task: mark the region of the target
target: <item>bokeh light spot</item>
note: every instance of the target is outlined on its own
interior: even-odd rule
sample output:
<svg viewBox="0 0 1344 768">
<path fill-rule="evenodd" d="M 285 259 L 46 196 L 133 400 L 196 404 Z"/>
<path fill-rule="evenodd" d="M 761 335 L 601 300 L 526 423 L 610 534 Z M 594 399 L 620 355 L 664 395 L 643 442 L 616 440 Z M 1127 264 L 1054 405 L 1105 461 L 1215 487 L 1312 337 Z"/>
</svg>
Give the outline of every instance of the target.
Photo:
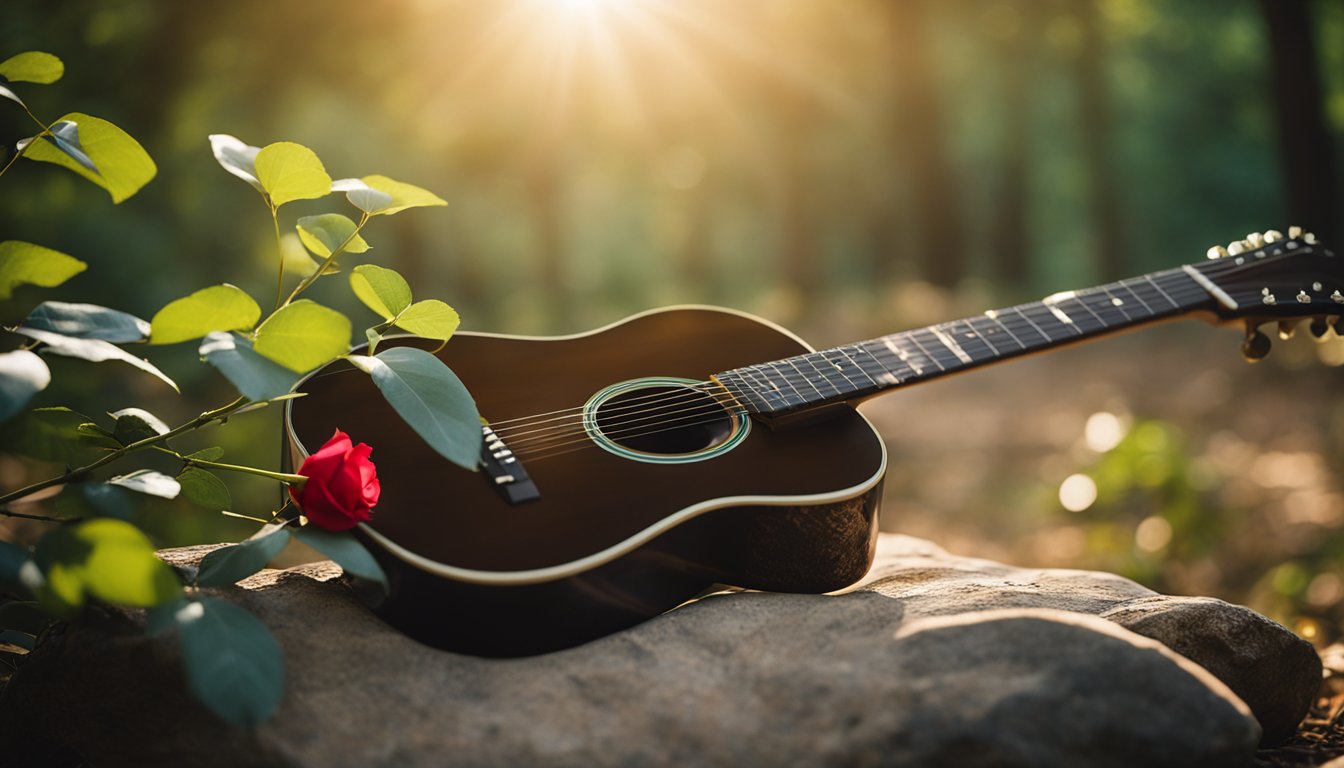
<svg viewBox="0 0 1344 768">
<path fill-rule="evenodd" d="M 1061 483 L 1059 490 L 1059 499 L 1064 508 L 1072 512 L 1080 512 L 1089 508 L 1097 499 L 1097 487 L 1092 478 L 1084 474 L 1072 474 Z"/>
</svg>

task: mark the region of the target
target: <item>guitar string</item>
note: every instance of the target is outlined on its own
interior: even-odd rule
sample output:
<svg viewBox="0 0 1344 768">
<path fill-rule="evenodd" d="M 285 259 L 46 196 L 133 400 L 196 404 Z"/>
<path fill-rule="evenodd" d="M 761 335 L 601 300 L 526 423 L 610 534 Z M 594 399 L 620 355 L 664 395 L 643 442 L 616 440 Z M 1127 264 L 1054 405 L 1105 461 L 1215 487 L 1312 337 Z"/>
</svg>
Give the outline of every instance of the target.
<svg viewBox="0 0 1344 768">
<path fill-rule="evenodd" d="M 586 431 L 588 425 L 600 419 L 609 426 L 621 426 L 638 423 L 653 418 L 676 415 L 685 411 L 710 407 L 725 411 L 731 407 L 723 401 L 706 397 L 690 397 L 660 408 L 641 409 L 634 412 L 614 415 L 603 408 L 593 414 L 585 413 L 578 417 L 579 421 L 571 421 L 542 430 L 536 430 L 532 436 L 508 441 L 508 446 L 517 452 L 517 447 L 534 445 L 538 443 Z"/>
<path fill-rule="evenodd" d="M 599 418 L 589 419 L 585 417 L 579 428 L 568 432 L 561 432 L 510 442 L 508 446 L 516 454 L 524 450 L 534 450 L 547 447 L 544 443 L 580 434 L 587 434 L 589 423 L 597 422 L 598 429 L 604 434 L 611 434 L 612 429 L 634 428 L 634 425 L 654 419 L 674 416 L 687 413 L 713 413 L 722 414 L 729 411 L 721 401 L 701 401 L 694 403 L 688 402 L 682 403 L 688 407 L 668 411 L 657 409 L 642 412 L 635 417 L 610 421 L 603 427 Z"/>
<path fill-rule="evenodd" d="M 553 426 L 550 430 L 554 430 L 548 434 L 522 441 L 520 444 L 526 444 L 531 446 L 527 451 L 534 452 L 579 442 L 585 442 L 587 439 L 587 430 L 586 426 L 578 429 L 572 429 L 568 432 L 562 431 L 565 427 L 575 427 L 579 426 L 583 423 L 582 418 L 579 422 L 569 423 Z M 1178 296 L 1181 302 L 1191 298 L 1205 295 L 1205 292 L 1197 286 L 1178 288 L 1174 286 L 1168 286 L 1168 292 L 1174 300 Z M 677 411 L 668 411 L 651 408 L 646 408 L 633 414 L 627 413 L 626 416 L 637 416 L 642 413 L 655 413 L 662 416 L 671 416 L 680 413 L 688 409 L 684 409 Z M 643 421 L 647 421 L 655 417 L 651 415 L 643 418 L 638 418 L 632 419 L 628 418 L 615 424 L 618 427 Z M 557 443 L 553 442 L 566 437 L 584 435 L 583 439 L 567 442 Z M 663 423 L 670 423 L 678 420 L 678 418 L 661 422 L 655 422 L 649 426 L 657 426 Z M 1113 325 L 1102 320 L 1099 316 L 1097 319 L 1107 328 L 1113 327 Z M 1128 316 L 1121 312 L 1116 312 L 1126 321 L 1131 320 Z M 724 418 L 722 412 L 716 410 L 717 418 Z M 550 442 L 550 445 L 536 445 L 537 442 L 544 443 Z M 522 451 L 515 449 L 515 454 L 521 454 Z M 1172 307 L 1179 310 L 1180 305 Z M 639 435 L 628 435 L 628 437 L 634 437 Z M 549 431 L 549 430 L 534 430 L 535 431 Z M 604 434 L 607 434 L 607 430 L 603 430 Z M 785 376 L 786 382 L 788 379 L 787 374 Z M 683 394 L 687 391 L 683 389 Z M 1086 303 L 1083 307 L 1087 308 Z M 704 407 L 713 407 L 711 406 L 701 406 Z M 689 425 L 680 425 L 684 427 Z M 853 380 L 849 380 L 854 384 Z M 722 403 L 718 404 L 722 407 Z"/>
<path fill-rule="evenodd" d="M 714 386 L 712 382 L 707 381 L 679 387 L 672 393 L 665 392 L 653 393 L 620 401 L 608 409 L 609 412 L 645 408 L 655 403 L 664 403 L 677 400 L 685 397 L 701 395 L 713 397 L 708 390 L 699 388 Z M 493 431 L 502 438 L 512 439 L 532 432 L 543 431 L 549 427 L 519 431 L 520 429 L 550 422 L 559 421 L 582 415 L 587 409 L 586 405 L 575 408 L 570 408 L 549 412 L 566 414 L 546 419 L 540 419 L 524 424 L 520 424 L 508 429 L 496 429 L 494 423 L 489 424 Z"/>
<path fill-rule="evenodd" d="M 710 386 L 715 386 L 715 382 L 699 382 L 699 383 L 670 394 L 649 395 L 642 398 L 634 398 L 628 401 L 618 408 L 625 410 L 629 410 L 636 407 L 635 403 L 639 400 L 646 400 L 640 407 L 643 407 L 645 413 L 652 412 L 660 412 L 656 409 L 646 407 L 648 406 L 680 399 L 684 401 L 689 393 L 693 397 L 697 392 L 706 396 L 713 397 L 721 408 L 723 403 L 718 398 L 706 391 L 701 391 L 699 388 Z M 1162 294 L 1174 304 L 1173 309 L 1182 309 L 1181 305 L 1173 300 L 1175 296 L 1179 296 L 1182 302 L 1192 297 L 1198 297 L 1205 296 L 1207 292 L 1197 285 L 1192 285 L 1183 281 L 1181 286 L 1173 286 L 1169 285 L 1165 291 L 1152 277 L 1160 279 L 1181 275 L 1181 270 L 1169 270 L 1164 272 L 1155 273 L 1151 276 L 1145 274 L 1144 278 L 1149 282 Z M 529 430 L 532 432 L 547 431 L 551 431 L 551 434 L 542 436 L 544 438 L 536 438 L 533 442 L 540 440 L 544 442 L 552 442 L 565 436 L 578 434 L 581 432 L 586 435 L 586 429 L 576 431 L 571 428 L 582 424 L 582 420 L 576 423 L 571 423 L 567 419 L 571 417 L 559 416 L 546 421 L 561 421 L 562 423 L 546 429 L 540 430 Z M 1246 268 L 1242 265 L 1237 265 L 1226 262 L 1215 264 L 1211 264 L 1205 270 L 1206 275 L 1210 274 L 1220 276 L 1220 273 L 1238 271 Z M 511 422 L 515 424 L 514 430 L 522 426 L 530 426 L 540 423 L 535 416 L 529 416 L 508 420 L 499 423 Z M 1109 294 L 1109 284 L 1090 289 L 1085 289 L 1082 296 Z M 547 415 L 553 413 L 572 413 L 585 411 L 585 405 L 573 408 L 567 409 L 562 409 L 538 415 L 539 416 Z M 858 385 L 842 369 L 837 367 L 838 372 L 852 385 Z M 776 370 L 776 373 L 782 376 L 787 384 L 792 388 L 793 384 L 787 373 Z M 1090 313 L 1096 316 L 1096 312 L 1079 298 L 1079 303 Z M 1121 281 L 1118 285 L 1138 298 L 1131 287 L 1127 286 Z M 736 401 L 737 399 L 730 390 L 721 385 L 716 385 Z M 1119 314 L 1121 315 L 1124 322 L 1129 322 L 1133 319 L 1126 313 L 1120 310 Z M 617 425 L 649 420 L 648 419 L 627 419 Z M 860 372 L 871 380 L 871 376 L 859 365 L 855 363 Z M 1106 329 L 1112 326 L 1097 315 L 1097 320 L 1101 322 Z M 677 411 L 673 412 L 661 411 L 662 416 L 674 415 L 682 411 Z M 1042 302 L 1037 302 L 1029 305 L 1022 305 L 1029 309 L 1039 306 Z M 1054 339 L 1046 334 L 1041 334 L 1049 341 L 1054 341 Z M 805 376 L 801 380 L 805 383 L 811 383 Z M 564 443 L 550 445 L 544 448 L 555 447 Z M 986 345 L 992 351 L 998 354 L 997 350 Z M 906 333 L 916 333 L 919 329 L 915 329 Z M 567 433 L 563 430 L 570 427 L 571 431 Z M 880 366 L 882 364 L 874 358 L 874 359 Z M 533 450 L 542 450 L 534 447 Z M 1021 314 L 1021 310 L 1018 310 L 1018 314 Z M 637 414 L 626 414 L 627 416 Z M 522 434 L 514 432 L 515 435 Z M 671 423 L 665 421 L 661 423 Z M 1101 309 L 1105 310 L 1104 305 Z M 716 418 L 722 418 L 721 415 Z M 1141 303 L 1143 299 L 1139 299 Z M 969 319 L 967 321 L 969 325 Z"/>
<path fill-rule="evenodd" d="M 494 422 L 490 425 L 502 438 L 511 434 L 515 436 L 522 435 L 517 430 L 523 427 L 532 427 L 546 422 L 561 421 L 580 415 L 585 410 L 587 406 L 578 406 Z M 736 401 L 736 396 L 726 387 L 711 381 L 703 381 L 695 384 L 678 392 L 652 394 L 627 400 L 619 407 L 623 409 L 629 409 L 642 400 L 645 406 L 662 404 L 665 400 L 659 398 L 669 398 L 676 399 L 680 397 L 691 388 L 710 388 L 717 387 L 723 390 Z M 1215 264 L 1209 264 L 1204 273 L 1218 275 L 1224 272 L 1236 271 L 1245 269 L 1244 265 L 1236 265 L 1232 263 L 1222 262 Z M 1201 287 L 1186 285 L 1180 288 L 1169 286 L 1170 289 L 1182 294 L 1182 299 L 1186 298 L 1187 288 L 1190 294 L 1197 297 L 1206 294 Z M 1083 290 L 1079 295 L 1110 295 L 1108 290 L 1112 283 Z M 1153 273 L 1159 278 L 1184 275 L 1179 269 Z M 787 373 L 776 370 L 776 373 L 784 378 L 785 383 L 797 391 L 793 381 Z M 842 369 L 838 369 L 840 374 L 852 385 L 858 386 L 857 382 L 850 378 Z M 861 366 L 856 363 L 855 367 L 867 378 L 871 381 L 873 377 Z M 913 330 L 891 335 L 913 334 L 926 329 L 911 329 Z M 1043 302 L 1036 302 L 1026 305 L 1019 305 L 1028 308 L 1039 306 Z M 1127 313 L 1121 312 L 1124 323 L 1132 320 Z M 803 376 L 799 382 L 806 384 L 812 384 L 811 380 Z M 1124 285 L 1122 281 L 1114 285 L 1119 285 L 1132 293 L 1132 289 Z M 822 354 L 828 350 L 812 353 L 803 353 L 807 355 Z M 1084 304 L 1084 308 L 1095 315 L 1091 308 Z M 554 414 L 560 414 L 548 419 L 540 418 Z M 514 424 L 510 427 L 500 427 L 505 424 Z M 1018 306 L 1009 309 L 1019 310 Z M 998 350 L 991 348 L 997 355 Z M 971 318 L 967 318 L 968 325 Z M 811 385 L 814 390 L 816 385 Z M 1106 323 L 1108 327 L 1112 324 Z"/>
</svg>

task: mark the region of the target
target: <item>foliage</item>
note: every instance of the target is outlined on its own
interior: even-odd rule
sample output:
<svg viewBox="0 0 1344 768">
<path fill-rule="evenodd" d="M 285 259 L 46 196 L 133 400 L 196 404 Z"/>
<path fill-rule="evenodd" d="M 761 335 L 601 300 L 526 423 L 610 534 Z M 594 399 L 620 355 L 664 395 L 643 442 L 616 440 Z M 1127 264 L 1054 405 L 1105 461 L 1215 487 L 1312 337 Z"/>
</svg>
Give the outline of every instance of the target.
<svg viewBox="0 0 1344 768">
<path fill-rule="evenodd" d="M 31 550 L 0 541 L 0 613 L 0 631 L 7 646 L 30 649 L 47 618 L 72 619 L 90 602 L 151 609 L 150 629 L 177 633 L 189 688 L 206 706 L 231 723 L 254 726 L 274 714 L 283 692 L 283 663 L 278 646 L 262 622 L 241 607 L 203 595 L 203 588 L 226 587 L 262 569 L 295 537 L 331 557 L 350 574 L 386 586 L 386 575 L 353 535 L 318 529 L 288 502 L 262 516 L 234 513 L 232 493 L 216 472 L 240 473 L 295 487 L 308 478 L 243 464 L 221 463 L 219 447 L 184 454 L 173 442 L 184 435 L 290 396 L 302 377 L 342 357 L 371 374 L 395 410 L 448 460 L 474 471 L 479 449 L 479 418 L 471 397 L 441 360 L 419 349 L 394 348 L 375 357 L 349 355 L 353 323 L 342 313 L 302 296 L 317 280 L 336 271 L 336 260 L 371 250 L 363 232 L 372 218 L 445 202 L 426 190 L 378 174 L 334 183 L 314 151 L 290 141 L 254 147 L 228 135 L 209 136 L 211 150 L 222 168 L 258 191 L 272 220 L 276 243 L 276 297 L 269 313 L 244 289 L 228 283 L 207 286 L 167 303 L 148 320 L 97 304 L 42 301 L 6 331 L 18 347 L 0 354 L 0 437 L 5 451 L 66 466 L 47 479 L 0 493 L 0 514 L 41 520 L 52 525 Z M 62 406 L 29 407 L 52 382 L 49 355 L 126 363 L 177 389 L 175 381 L 135 351 L 138 344 L 155 347 L 195 342 L 200 360 L 220 372 L 240 396 L 174 428 L 145 408 L 123 407 L 97 419 Z M 41 129 L 35 136 L 20 140 L 0 175 L 21 158 L 58 165 L 106 190 L 116 204 L 129 199 L 156 175 L 157 167 L 138 141 L 105 120 L 74 111 L 49 124 L 36 117 L 11 84 L 57 82 L 64 72 L 63 62 L 51 54 L 27 51 L 0 62 L 0 96 L 16 103 Z M 203 512 L 227 514 L 262 524 L 253 537 L 210 553 L 194 575 L 180 574 L 158 558 L 150 539 L 135 522 L 138 506 L 180 498 Z M 435 299 L 412 302 L 409 284 L 390 269 L 361 264 L 352 274 L 352 289 L 385 320 L 364 334 L 372 340 L 393 325 L 427 339 L 446 343 L 459 323 L 456 311 Z M 26 287 L 53 288 L 88 268 L 84 262 L 35 243 L 0 242 L 0 299 Z M 298 218 L 297 238 L 319 261 L 288 286 L 279 210 L 294 201 L 323 199 L 334 191 L 344 191 L 359 220 L 334 212 Z M 35 493 L 58 493 L 55 515 L 33 513 Z M 172 474 L 148 464 L 149 457 L 167 455 L 177 464 Z"/>
</svg>

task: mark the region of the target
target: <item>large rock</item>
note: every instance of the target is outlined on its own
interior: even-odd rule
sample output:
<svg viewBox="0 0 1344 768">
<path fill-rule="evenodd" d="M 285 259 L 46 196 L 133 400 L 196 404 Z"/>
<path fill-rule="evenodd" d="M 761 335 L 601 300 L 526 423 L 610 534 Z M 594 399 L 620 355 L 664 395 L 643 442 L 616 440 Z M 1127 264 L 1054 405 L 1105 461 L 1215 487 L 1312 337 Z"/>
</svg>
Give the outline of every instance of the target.
<svg viewBox="0 0 1344 768">
<path fill-rule="evenodd" d="M 1267 656 L 1248 664 L 1270 679 L 1297 679 L 1303 667 L 1280 626 L 1246 620 L 1238 608 L 1197 600 L 1200 613 L 1183 616 L 1179 597 L 1157 611 L 1152 593 L 1122 579 L 1084 572 L 1026 571 L 955 557 L 915 540 L 885 536 L 872 580 L 843 596 L 732 593 L 700 600 L 626 632 L 566 651 L 526 659 L 486 660 L 432 650 L 391 631 L 362 607 L 328 566 L 261 574 L 241 588 L 218 591 L 262 616 L 285 649 L 287 693 L 276 718 L 252 732 L 226 727 L 185 694 L 172 640 L 143 636 L 136 614 L 103 611 L 46 636 L 0 697 L 0 753 L 39 763 L 53 757 L 85 758 L 94 766 L 165 764 L 210 766 L 691 765 L 1249 766 L 1261 731 L 1245 703 L 1204 668 L 1117 623 L 1126 620 L 1164 642 L 1225 632 L 1223 648 L 1240 653 L 1239 631 L 1258 639 L 1248 646 Z M 199 551 L 171 553 L 177 561 L 200 558 Z"/>
</svg>

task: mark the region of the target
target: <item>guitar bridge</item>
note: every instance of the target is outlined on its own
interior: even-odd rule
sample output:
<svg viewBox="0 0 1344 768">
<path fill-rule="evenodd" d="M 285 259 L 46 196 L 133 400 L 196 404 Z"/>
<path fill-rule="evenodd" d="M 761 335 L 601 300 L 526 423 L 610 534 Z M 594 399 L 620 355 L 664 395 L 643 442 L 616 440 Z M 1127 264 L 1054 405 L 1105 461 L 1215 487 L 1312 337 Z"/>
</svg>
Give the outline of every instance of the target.
<svg viewBox="0 0 1344 768">
<path fill-rule="evenodd" d="M 512 505 L 516 505 L 539 499 L 540 494 L 534 483 L 528 475 L 522 464 L 499 436 L 488 425 L 482 427 L 482 439 L 481 462 L 485 474 L 498 492 Z"/>
</svg>

